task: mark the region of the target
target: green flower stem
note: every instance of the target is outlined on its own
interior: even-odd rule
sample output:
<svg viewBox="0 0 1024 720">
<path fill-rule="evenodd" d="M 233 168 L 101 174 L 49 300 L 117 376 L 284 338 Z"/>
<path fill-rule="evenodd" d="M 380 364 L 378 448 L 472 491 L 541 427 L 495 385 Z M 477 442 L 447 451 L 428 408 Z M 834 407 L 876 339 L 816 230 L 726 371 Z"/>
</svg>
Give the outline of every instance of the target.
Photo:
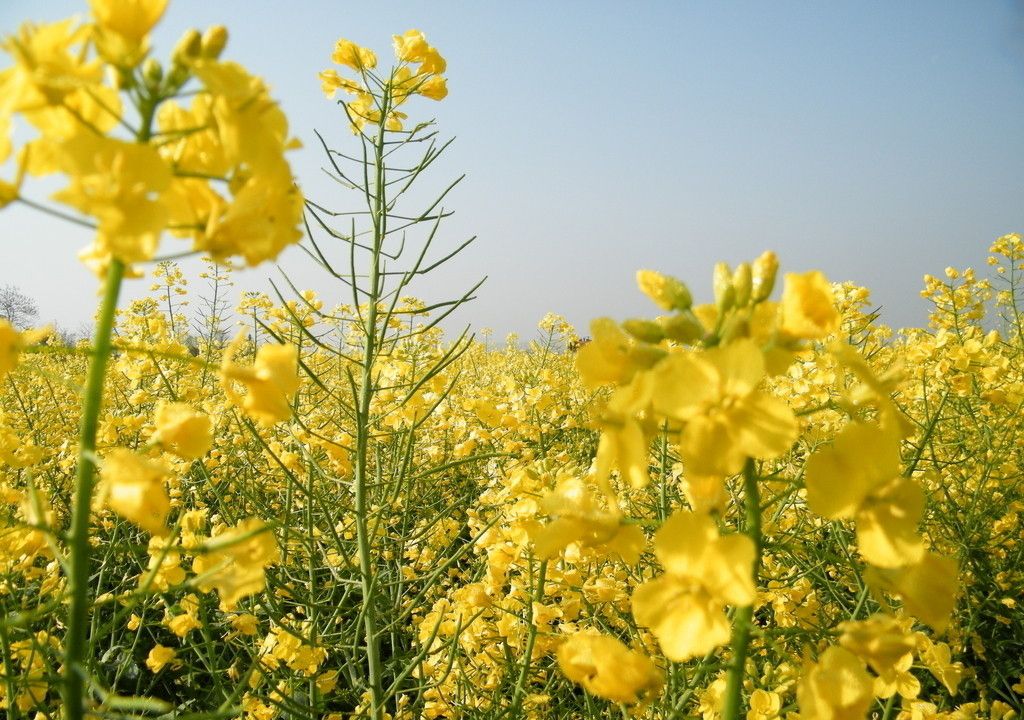
<svg viewBox="0 0 1024 720">
<path fill-rule="evenodd" d="M 376 610 L 376 576 L 369 529 L 370 511 L 367 495 L 369 438 L 373 428 L 370 415 L 375 391 L 374 367 L 378 353 L 378 305 L 382 289 L 381 257 L 384 240 L 387 234 L 387 211 L 385 149 L 385 120 L 388 110 L 388 98 L 384 97 L 381 109 L 381 120 L 374 146 L 373 168 L 375 172 L 374 185 L 370 199 L 372 204 L 373 244 L 370 255 L 369 284 L 366 294 L 367 309 L 364 319 L 364 344 L 356 420 L 356 448 L 353 478 L 354 485 L 355 517 L 362 597 L 361 614 L 363 618 L 368 690 L 370 697 L 370 717 L 379 720 L 383 719 L 384 707 L 382 672 Z"/>
<path fill-rule="evenodd" d="M 736 609 L 733 623 L 732 646 L 733 659 L 728 672 L 722 714 L 723 720 L 739 720 L 746 658 L 748 654 L 754 609 L 752 605 Z M 744 499 L 746 523 L 744 532 L 753 541 L 755 548 L 755 557 L 752 571 L 754 584 L 756 588 L 761 563 L 762 545 L 761 512 L 759 490 L 753 460 L 748 459 L 743 471 Z"/>
<path fill-rule="evenodd" d="M 64 676 L 62 693 L 66 720 L 82 720 L 84 716 L 85 659 L 88 651 L 90 554 L 89 535 L 90 515 L 96 468 L 95 462 L 96 438 L 101 407 L 105 376 L 110 353 L 115 311 L 125 268 L 121 261 L 112 259 L 108 268 L 84 394 L 79 437 L 79 454 L 69 537 L 69 591 L 71 599 L 65 649 Z"/>
</svg>

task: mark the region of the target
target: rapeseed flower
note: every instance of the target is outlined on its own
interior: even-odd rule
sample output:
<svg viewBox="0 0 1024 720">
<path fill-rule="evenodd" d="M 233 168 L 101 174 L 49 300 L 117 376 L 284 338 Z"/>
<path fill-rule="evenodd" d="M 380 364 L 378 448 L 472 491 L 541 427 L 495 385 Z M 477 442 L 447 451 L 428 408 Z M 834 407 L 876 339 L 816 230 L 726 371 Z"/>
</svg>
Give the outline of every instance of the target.
<svg viewBox="0 0 1024 720">
<path fill-rule="evenodd" d="M 895 429 L 860 423 L 850 423 L 836 438 L 832 447 L 817 451 L 807 461 L 805 475 L 808 505 L 812 511 L 832 520 L 852 518 L 856 521 L 858 546 L 866 561 L 879 567 L 894 568 L 917 562 L 925 553 L 924 543 L 917 533 L 917 526 L 924 508 L 924 494 L 917 482 L 899 476 L 899 437 Z"/>
<path fill-rule="evenodd" d="M 590 693 L 613 702 L 625 704 L 637 704 L 657 694 L 663 685 L 663 674 L 648 657 L 625 646 L 622 642 L 611 636 L 587 633 L 576 633 L 559 645 L 556 655 L 561 671 L 572 681 L 580 684 Z"/>
<path fill-rule="evenodd" d="M 196 411 L 186 403 L 160 401 L 156 406 L 154 422 L 156 430 L 151 438 L 153 442 L 159 443 L 172 452 L 185 459 L 197 459 L 208 453 L 213 441 L 213 428 L 211 419 L 208 415 Z"/>
<path fill-rule="evenodd" d="M 791 410 L 781 401 L 758 389 L 766 373 L 764 355 L 752 340 L 744 339 L 706 351 L 674 353 L 659 363 L 652 372 L 654 389 L 652 395 L 654 409 L 671 420 L 685 422 L 678 443 L 686 472 L 701 476 L 721 476 L 739 473 L 747 458 L 769 459 L 778 457 L 787 452 L 797 436 L 797 421 Z"/>
<path fill-rule="evenodd" d="M 298 374 L 298 349 L 291 345 L 265 345 L 259 348 L 252 367 L 244 367 L 234 363 L 234 357 L 245 338 L 239 334 L 225 350 L 221 367 L 222 382 L 227 398 L 252 418 L 264 425 L 270 425 L 287 420 L 291 417 L 291 400 L 300 385 Z M 248 394 L 242 395 L 236 391 L 234 386 L 236 382 L 244 386 Z"/>
<path fill-rule="evenodd" d="M 666 571 L 661 577 L 642 583 L 632 594 L 632 607 L 637 623 L 652 630 L 667 658 L 679 662 L 705 654 L 730 640 L 730 625 L 725 613 L 725 605 L 748 606 L 754 602 L 756 592 L 752 575 L 755 552 L 754 542 L 747 535 L 734 534 L 720 537 L 714 520 L 706 515 L 678 511 L 670 517 L 654 535 L 654 553 Z"/>
<path fill-rule="evenodd" d="M 170 502 L 164 481 L 169 472 L 164 466 L 127 449 L 115 448 L 104 456 L 100 471 L 101 481 L 98 491 L 98 500 L 115 512 L 153 535 L 163 535 L 167 532 L 166 519 L 170 509 Z"/>
</svg>

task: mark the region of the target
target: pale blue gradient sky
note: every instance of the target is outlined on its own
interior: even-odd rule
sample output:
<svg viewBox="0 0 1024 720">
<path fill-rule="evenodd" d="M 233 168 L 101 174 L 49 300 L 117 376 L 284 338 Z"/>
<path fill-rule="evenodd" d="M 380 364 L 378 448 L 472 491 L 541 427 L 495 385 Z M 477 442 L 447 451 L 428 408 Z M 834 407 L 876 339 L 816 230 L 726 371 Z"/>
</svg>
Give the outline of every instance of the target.
<svg viewBox="0 0 1024 720">
<path fill-rule="evenodd" d="M 339 108 L 322 98 L 316 78 L 339 35 L 373 47 L 383 59 L 390 57 L 390 34 L 418 26 L 448 59 L 450 97 L 439 105 L 420 99 L 408 109 L 413 118 L 437 117 L 441 134 L 458 140 L 424 184 L 436 189 L 464 171 L 467 177 L 448 203 L 456 212 L 445 233 L 451 244 L 475 233 L 480 240 L 445 271 L 414 288 L 428 302 L 448 297 L 484 274 L 490 276 L 478 299 L 457 316 L 479 328 L 529 333 L 545 311 L 561 312 L 582 329 L 595 316 L 651 315 L 655 311 L 634 288 L 633 271 L 644 266 L 675 274 L 706 294 L 712 265 L 720 258 L 735 263 L 770 247 L 780 254 L 784 270 L 822 269 L 833 279 L 867 284 L 891 325 L 921 324 L 926 310 L 918 295 L 922 273 L 939 273 L 947 265 L 982 267 L 988 245 L 996 236 L 1024 229 L 1024 13 L 1014 2 L 582 2 L 266 2 L 230 0 L 174 0 L 156 35 L 157 54 L 164 57 L 184 28 L 224 22 L 233 32 L 225 55 L 268 79 L 306 148 L 292 156 L 296 172 L 310 197 L 351 208 L 358 198 L 341 194 L 318 173 L 322 158 L 311 129 L 318 128 L 343 148 L 355 149 Z M 0 214 L 0 285 L 13 282 L 39 301 L 43 318 L 73 327 L 91 317 L 97 283 L 74 257 L 87 238 L 81 231 L 11 206 Z M 86 10 L 83 2 L 5 0 L 0 6 L 0 31 L 11 32 L 25 19 L 50 20 Z M 328 304 L 348 300 L 343 288 L 326 283 L 301 252 L 291 249 L 281 259 L 298 286 L 321 289 Z M 240 276 L 240 287 L 262 288 L 275 271 L 269 265 Z M 150 283 L 135 280 L 126 296 L 138 296 Z"/>
</svg>

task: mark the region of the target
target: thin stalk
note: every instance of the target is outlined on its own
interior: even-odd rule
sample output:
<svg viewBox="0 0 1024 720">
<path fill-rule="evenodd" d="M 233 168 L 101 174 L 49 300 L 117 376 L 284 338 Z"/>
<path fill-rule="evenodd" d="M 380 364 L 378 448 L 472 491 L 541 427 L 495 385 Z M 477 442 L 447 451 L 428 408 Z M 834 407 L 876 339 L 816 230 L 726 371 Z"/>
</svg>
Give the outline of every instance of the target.
<svg viewBox="0 0 1024 720">
<path fill-rule="evenodd" d="M 735 610 L 732 638 L 732 662 L 728 672 L 722 715 L 723 720 L 736 720 L 740 719 L 741 701 L 746 658 L 748 654 L 754 608 L 753 604 Z M 756 588 L 761 563 L 762 543 L 761 512 L 759 490 L 753 460 L 748 459 L 743 470 L 745 518 L 745 534 L 753 541 L 755 548 L 755 557 L 752 570 L 753 580 Z"/>
<path fill-rule="evenodd" d="M 62 694 L 67 720 L 82 720 L 84 716 L 85 661 L 88 648 L 90 552 L 89 537 L 90 510 L 94 486 L 96 438 L 106 370 L 110 352 L 114 317 L 125 267 L 121 261 L 112 258 L 108 269 L 94 337 L 94 350 L 91 358 L 83 399 L 83 413 L 80 428 L 80 444 L 69 539 L 70 551 L 69 593 L 71 598 L 65 652 L 64 675 Z"/>
<path fill-rule="evenodd" d="M 378 302 L 381 289 L 381 250 L 387 233 L 386 182 L 384 151 L 385 121 L 388 109 L 385 97 L 372 161 L 375 172 L 375 181 L 372 194 L 373 250 L 370 255 L 369 287 L 367 293 L 367 310 L 364 322 L 364 346 L 357 409 L 356 458 L 353 476 L 355 500 L 355 519 L 362 594 L 362 610 L 371 717 L 383 720 L 382 672 L 376 612 L 374 560 L 370 543 L 367 492 L 368 441 L 372 429 L 370 416 L 374 391 L 373 369 L 377 355 L 378 335 Z"/>
</svg>

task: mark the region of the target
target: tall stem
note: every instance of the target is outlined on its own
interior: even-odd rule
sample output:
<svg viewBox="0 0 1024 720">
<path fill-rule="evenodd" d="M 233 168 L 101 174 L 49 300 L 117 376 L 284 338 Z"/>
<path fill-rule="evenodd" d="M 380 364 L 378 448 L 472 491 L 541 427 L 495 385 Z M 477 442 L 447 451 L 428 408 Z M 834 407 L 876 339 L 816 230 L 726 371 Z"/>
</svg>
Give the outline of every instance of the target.
<svg viewBox="0 0 1024 720">
<path fill-rule="evenodd" d="M 90 511 L 94 485 L 96 438 L 106 370 L 110 352 L 114 316 L 125 267 L 121 261 L 112 258 L 107 272 L 83 400 L 83 412 L 80 426 L 79 453 L 69 538 L 70 551 L 69 588 L 71 599 L 65 649 L 63 696 L 66 718 L 70 720 L 81 720 L 84 716 L 84 663 L 88 649 L 90 552 L 89 539 Z"/>
<path fill-rule="evenodd" d="M 382 279 L 380 266 L 382 246 L 387 233 L 386 175 L 384 154 L 385 120 L 388 109 L 386 95 L 381 112 L 381 119 L 374 149 L 374 186 L 372 197 L 373 244 L 370 260 L 369 284 L 366 295 L 368 307 L 365 315 L 364 332 L 364 348 L 357 410 L 356 457 L 354 472 L 355 515 L 362 595 L 362 612 L 371 709 L 371 717 L 377 720 L 383 718 L 382 672 L 376 613 L 374 560 L 369 536 L 369 509 L 367 499 L 367 465 L 371 424 L 370 415 L 374 393 L 373 371 L 377 353 L 378 337 L 378 303 L 380 298 Z"/>
<path fill-rule="evenodd" d="M 754 608 L 752 604 L 736 610 L 733 623 L 732 646 L 733 659 L 728 673 L 722 714 L 723 720 L 738 720 L 740 716 L 742 691 L 746 659 L 748 654 Z M 762 546 L 761 512 L 759 491 L 753 460 L 748 459 L 743 471 L 745 517 L 745 534 L 753 541 L 755 548 L 755 558 L 752 570 L 754 585 L 757 585 L 761 562 Z"/>
</svg>

